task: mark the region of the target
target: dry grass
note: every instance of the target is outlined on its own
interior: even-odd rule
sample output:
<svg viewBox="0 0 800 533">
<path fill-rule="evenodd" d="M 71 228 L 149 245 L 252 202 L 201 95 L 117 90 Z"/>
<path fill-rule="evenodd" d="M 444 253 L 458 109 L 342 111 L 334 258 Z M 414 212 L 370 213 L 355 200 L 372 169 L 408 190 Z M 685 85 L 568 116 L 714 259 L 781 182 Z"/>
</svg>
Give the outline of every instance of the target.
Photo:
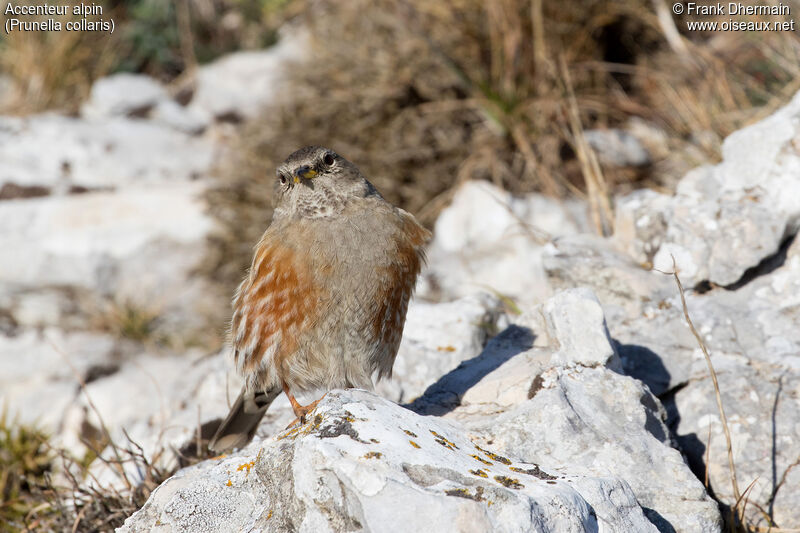
<svg viewBox="0 0 800 533">
<path fill-rule="evenodd" d="M 749 493 L 759 478 L 753 479 L 744 491 L 740 491 L 733 454 L 733 443 L 717 377 L 709 352 L 701 336 L 696 329 L 690 316 L 685 296 L 685 291 L 679 277 L 676 263 L 673 256 L 673 269 L 671 273 L 661 272 L 673 276 L 680 295 L 683 313 L 686 322 L 701 349 L 707 364 L 713 387 L 719 415 L 726 441 L 728 468 L 731 481 L 732 494 L 736 500 L 732 506 L 724 505 L 728 511 L 728 515 L 723 517 L 731 533 L 759 533 L 763 532 L 780 533 L 799 533 L 800 529 L 792 528 L 766 527 L 753 524 L 746 514 L 747 505 L 750 503 L 759 509 L 763 518 L 771 524 L 771 516 L 755 502 L 749 502 Z M 706 468 L 704 485 L 709 488 L 708 470 L 710 463 L 711 431 L 710 426 L 707 444 Z M 781 481 L 782 486 L 786 473 L 795 465 L 791 465 L 786 471 Z M 780 485 L 774 488 L 773 499 Z"/>
<path fill-rule="evenodd" d="M 11 80 L 10 92 L 0 102 L 0 113 L 22 115 L 52 108 L 74 113 L 88 94 L 94 80 L 115 71 L 143 72 L 169 83 L 196 66 L 233 50 L 264 47 L 273 43 L 284 12 L 291 13 L 288 0 L 132 0 L 124 3 L 114 0 L 98 0 L 84 4 L 101 6 L 103 14 L 88 16 L 89 20 L 114 20 L 114 33 L 86 31 L 26 32 L 0 33 L 0 72 Z M 5 23 L 6 17 L 28 21 L 45 20 L 51 17 L 5 15 L 0 9 L 0 23 Z M 52 17 L 63 24 L 78 17 Z M 57 5 L 73 5 L 82 3 L 77 0 L 68 0 Z"/>
<path fill-rule="evenodd" d="M 800 40 L 790 33 L 728 36 L 680 33 L 670 19 L 660 19 L 650 0 L 592 1 L 553 4 L 539 0 L 456 0 L 446 3 L 392 0 L 336 2 L 296 2 L 293 6 L 308 5 L 297 17 L 310 28 L 314 43 L 311 61 L 289 73 L 291 91 L 243 132 L 238 148 L 220 168 L 218 188 L 209 195 L 212 214 L 223 224 L 207 268 L 232 286 L 245 268 L 253 245 L 269 221 L 270 185 L 275 167 L 287 154 L 306 144 L 328 145 L 357 163 L 389 200 L 414 212 L 429 226 L 458 183 L 471 179 L 485 179 L 514 192 L 541 191 L 556 196 L 574 195 L 588 199 L 598 233 L 611 231 L 611 194 L 645 185 L 667 187 L 691 167 L 717 159 L 720 140 L 749 120 L 778 106 L 800 78 Z M 633 117 L 643 119 L 668 140 L 651 149 L 654 164 L 643 168 L 602 167 L 581 133 L 588 128 L 625 127 Z"/>
<path fill-rule="evenodd" d="M 85 381 L 65 353 L 53 345 L 75 377 L 89 407 L 99 421 L 100 428 L 84 428 L 80 438 L 88 451 L 84 457 L 76 458 L 65 450 L 54 448 L 45 433 L 31 426 L 9 421 L 4 413 L 0 418 L 0 533 L 26 531 L 68 531 L 93 532 L 110 531 L 123 525 L 124 520 L 143 506 L 153 491 L 179 468 L 193 464 L 209 457 L 207 442 L 216 427 L 201 427 L 198 422 L 197 441 L 176 452 L 179 460 L 168 468 L 160 466 L 165 450 L 149 454 L 124 431 L 125 443 L 115 442 L 102 416 L 89 395 Z M 101 463 L 118 477 L 120 483 L 116 485 L 101 482 L 95 477 L 92 465 Z"/>
<path fill-rule="evenodd" d="M 11 33 L 0 38 L 0 71 L 13 81 L 10 92 L 0 103 L 0 111 L 6 114 L 25 114 L 49 108 L 60 108 L 75 112 L 78 105 L 88 94 L 93 81 L 109 72 L 115 61 L 117 40 L 101 32 L 62 31 L 58 32 L 35 31 Z M 47 16 L 17 17 L 25 21 L 48 20 Z M 0 13 L 0 22 L 5 27 L 6 19 L 14 16 Z M 64 24 L 73 17 L 52 17 Z M 74 5 L 80 2 L 72 0 L 61 4 Z M 101 18 L 89 16 L 89 20 Z"/>
</svg>

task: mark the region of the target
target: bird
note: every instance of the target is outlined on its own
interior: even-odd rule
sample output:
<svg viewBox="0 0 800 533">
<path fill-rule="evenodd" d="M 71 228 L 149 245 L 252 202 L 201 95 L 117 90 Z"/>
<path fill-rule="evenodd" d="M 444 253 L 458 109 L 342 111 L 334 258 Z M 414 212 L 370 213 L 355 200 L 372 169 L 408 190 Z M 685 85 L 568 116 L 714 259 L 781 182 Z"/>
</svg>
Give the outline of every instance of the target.
<svg viewBox="0 0 800 533">
<path fill-rule="evenodd" d="M 208 445 L 210 451 L 220 452 L 244 446 L 251 441 L 264 414 L 281 392 L 285 393 L 300 424 L 306 417 L 330 390 L 346 388 L 372 389 L 372 379 L 390 378 L 400 343 L 410 299 L 425 259 L 425 247 L 432 235 L 411 214 L 387 201 L 354 164 L 332 150 L 319 146 L 307 146 L 292 153 L 277 169 L 274 184 L 274 208 L 272 220 L 255 248 L 251 266 L 235 293 L 229 335 L 235 369 L 245 382 L 239 395 Z M 300 405 L 294 394 L 325 391 L 321 398 L 306 406 Z"/>
</svg>

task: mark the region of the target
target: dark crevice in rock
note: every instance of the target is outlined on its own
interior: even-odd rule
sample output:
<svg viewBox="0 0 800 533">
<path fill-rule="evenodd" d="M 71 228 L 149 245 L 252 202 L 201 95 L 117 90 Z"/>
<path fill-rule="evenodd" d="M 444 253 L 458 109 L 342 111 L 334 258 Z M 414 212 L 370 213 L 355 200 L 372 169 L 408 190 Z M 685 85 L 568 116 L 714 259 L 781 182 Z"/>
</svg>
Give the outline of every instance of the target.
<svg viewBox="0 0 800 533">
<path fill-rule="evenodd" d="M 111 186 L 88 187 L 81 185 L 71 185 L 66 192 L 70 195 L 75 195 L 98 192 L 112 192 L 116 189 Z"/>
<path fill-rule="evenodd" d="M 680 417 L 675 404 L 675 395 L 690 384 L 687 380 L 686 382 L 681 382 L 657 395 L 657 396 L 666 410 L 667 416 L 666 424 L 672 433 L 675 434 Z"/>
<path fill-rule="evenodd" d="M 698 294 L 704 294 L 712 290 L 715 286 L 708 280 L 704 280 L 697 283 L 691 290 Z"/>
<path fill-rule="evenodd" d="M 0 309 L 0 334 L 7 337 L 15 337 L 18 333 L 19 325 L 15 318 L 8 310 Z"/>
<path fill-rule="evenodd" d="M 0 200 L 22 199 L 49 196 L 51 193 L 51 189 L 47 187 L 35 185 L 18 185 L 11 182 L 7 182 L 0 187 Z"/>
<path fill-rule="evenodd" d="M 115 364 L 97 364 L 99 365 L 94 365 L 88 368 L 84 376 L 84 380 L 85 384 L 88 384 L 99 379 L 110 376 L 116 373 L 120 370 L 120 366 Z"/>
<path fill-rule="evenodd" d="M 536 375 L 531 384 L 528 391 L 527 396 L 528 399 L 533 399 L 539 391 L 543 388 L 544 380 L 540 374 Z"/>
<path fill-rule="evenodd" d="M 217 122 L 221 123 L 225 123 L 237 125 L 242 123 L 244 119 L 238 112 L 234 111 L 227 111 L 229 112 L 220 113 L 214 117 Z"/>
<path fill-rule="evenodd" d="M 783 266 L 787 258 L 787 254 L 797 235 L 798 234 L 794 233 L 786 237 L 781 243 L 777 251 L 761 260 L 758 264 L 747 269 L 743 274 L 739 280 L 728 285 L 720 286 L 712 283 L 708 280 L 701 281 L 692 289 L 699 294 L 703 294 L 713 289 L 720 288 L 731 291 L 738 290 L 758 278 L 769 274 Z"/>
<path fill-rule="evenodd" d="M 512 471 L 529 475 L 545 481 L 552 480 L 556 480 L 558 477 L 548 474 L 540 469 L 539 466 L 534 464 L 532 468 L 509 467 Z"/>
<path fill-rule="evenodd" d="M 760 276 L 768 275 L 780 267 L 785 263 L 788 251 L 795 239 L 797 234 L 796 233 L 785 238 L 775 253 L 766 257 L 757 265 L 746 270 L 740 279 L 735 283 L 722 287 L 727 290 L 736 290 L 744 286 Z"/>
</svg>

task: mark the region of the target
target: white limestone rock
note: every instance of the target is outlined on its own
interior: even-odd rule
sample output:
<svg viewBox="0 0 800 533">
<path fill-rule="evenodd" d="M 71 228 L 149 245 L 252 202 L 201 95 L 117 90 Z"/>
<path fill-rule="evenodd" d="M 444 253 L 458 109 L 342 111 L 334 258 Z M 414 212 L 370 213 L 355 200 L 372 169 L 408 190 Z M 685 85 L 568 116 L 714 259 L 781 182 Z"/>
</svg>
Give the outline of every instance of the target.
<svg viewBox="0 0 800 533">
<path fill-rule="evenodd" d="M 259 530 L 266 531 L 390 531 L 400 527 L 405 531 L 582 531 L 599 529 L 606 531 L 657 531 L 647 520 L 625 482 L 612 478 L 578 478 L 555 471 L 547 472 L 534 465 L 495 455 L 491 450 L 478 448 L 454 425 L 435 419 L 422 417 L 364 391 L 352 390 L 330 393 L 315 411 L 313 420 L 304 426 L 284 432 L 267 441 L 255 442 L 241 452 L 183 470 L 157 488 L 143 508 L 129 518 L 119 532 L 130 533 L 144 531 L 187 532 Z"/>
<path fill-rule="evenodd" d="M 213 145 L 208 138 L 192 136 L 154 122 L 124 117 L 113 117 L 92 121 L 49 113 L 24 117 L 0 117 L 0 185 L 13 184 L 23 187 L 40 186 L 56 195 L 95 189 L 111 189 L 125 186 L 167 183 L 196 180 L 207 175 L 215 154 Z"/>
<path fill-rule="evenodd" d="M 709 351 L 718 376 L 724 406 L 731 430 L 740 491 L 755 481 L 748 495 L 750 501 L 766 509 L 774 524 L 784 527 L 800 521 L 800 477 L 792 466 L 800 455 L 800 348 L 800 242 L 796 238 L 780 266 L 762 274 L 736 290 L 715 289 L 703 294 L 689 292 L 686 296 L 687 306 L 693 322 Z M 686 324 L 676 286 L 673 295 L 653 304 L 644 315 L 610 324 L 612 334 L 620 343 L 619 349 L 626 371 L 644 381 L 656 394 L 672 390 L 666 403 L 671 429 L 700 476 L 705 474 L 707 456 L 709 480 L 717 497 L 730 506 L 735 503 L 728 468 L 726 443 L 706 362 L 699 345 Z M 755 505 L 747 515 L 753 525 L 766 527 L 770 525 Z"/>
<path fill-rule="evenodd" d="M 82 116 L 89 119 L 95 119 L 119 116 L 143 116 L 162 101 L 169 99 L 169 95 L 165 89 L 158 81 L 144 74 L 118 73 L 96 80 L 92 86 L 88 101 L 84 103 L 81 109 Z"/>
<path fill-rule="evenodd" d="M 211 290 L 207 283 L 192 274 L 203 253 L 205 240 L 212 226 L 201 199 L 202 185 L 194 182 L 156 187 L 129 188 L 124 191 L 90 193 L 62 198 L 52 197 L 2 202 L 0 210 L 0 249 L 4 250 L 0 268 L 0 305 L 19 323 L 54 320 L 65 314 L 60 310 L 76 292 L 86 292 L 161 315 L 181 312 L 189 325 L 195 320 L 189 315 L 202 316 Z M 47 293 L 48 298 L 42 299 L 41 294 L 47 287 L 62 288 Z M 28 296 L 38 299 L 32 310 Z"/>
<path fill-rule="evenodd" d="M 450 206 L 443 210 L 435 225 L 434 238 L 428 250 L 428 267 L 424 270 L 418 290 L 421 296 L 447 300 L 468 295 L 478 291 L 488 291 L 500 294 L 522 303 L 537 302 L 551 294 L 541 263 L 542 248 L 551 238 L 576 233 L 587 227 L 585 215 L 577 204 L 568 202 L 560 203 L 538 194 L 516 197 L 486 182 L 474 181 L 463 184 L 456 192 Z"/>
<path fill-rule="evenodd" d="M 309 52 L 308 34 L 304 30 L 299 28 L 292 31 L 283 32 L 277 44 L 268 49 L 257 51 L 241 51 L 229 54 L 198 69 L 195 90 L 188 107 L 195 115 L 212 121 L 219 120 L 240 121 L 256 117 L 265 105 L 271 102 L 284 86 L 284 73 L 288 64 L 302 60 Z"/>
<path fill-rule="evenodd" d="M 490 341 L 480 356 L 465 363 L 441 379 L 409 407 L 421 413 L 455 419 L 463 424 L 482 442 L 499 450 L 538 464 L 596 476 L 612 475 L 627 481 L 650 520 L 662 530 L 720 532 L 721 524 L 718 509 L 677 451 L 665 424 L 666 413 L 658 400 L 639 381 L 621 374 L 614 343 L 608 336 L 600 304 L 589 290 L 574 289 L 561 292 L 541 306 L 527 312 L 505 331 Z"/>
<path fill-rule="evenodd" d="M 623 225 L 625 232 L 619 236 L 628 248 L 643 247 L 635 241 L 650 242 L 649 247 L 658 249 L 653 258 L 655 268 L 670 272 L 674 255 L 685 284 L 690 287 L 704 280 L 726 287 L 739 281 L 748 269 L 775 253 L 784 239 L 795 233 L 800 225 L 800 149 L 796 140 L 800 134 L 800 92 L 789 104 L 764 120 L 731 134 L 723 143 L 721 164 L 693 169 L 679 183 L 675 196 L 665 203 L 662 196 L 635 194 L 638 201 L 622 200 L 619 204 L 622 219 L 637 220 L 632 238 L 630 223 Z M 666 230 L 653 234 L 650 223 L 638 224 L 649 212 L 664 223 Z"/>
<path fill-rule="evenodd" d="M 584 131 L 584 135 L 587 142 L 596 153 L 600 162 L 607 165 L 619 167 L 631 166 L 636 167 L 647 165 L 651 163 L 651 157 L 647 150 L 637 138 L 637 137 L 622 129 L 596 129 Z"/>
</svg>

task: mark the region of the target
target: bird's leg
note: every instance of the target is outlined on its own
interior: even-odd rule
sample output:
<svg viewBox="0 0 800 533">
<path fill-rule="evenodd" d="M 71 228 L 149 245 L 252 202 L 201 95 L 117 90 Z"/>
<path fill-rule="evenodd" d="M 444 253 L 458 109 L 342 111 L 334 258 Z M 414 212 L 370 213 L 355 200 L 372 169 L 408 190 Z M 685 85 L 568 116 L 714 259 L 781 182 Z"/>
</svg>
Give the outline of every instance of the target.
<svg viewBox="0 0 800 533">
<path fill-rule="evenodd" d="M 299 424 L 305 424 L 305 416 L 314 409 L 325 396 L 324 395 L 319 399 L 311 403 L 307 406 L 302 406 L 291 393 L 288 386 L 285 381 L 282 384 L 283 390 L 290 402 L 294 413 L 298 417 L 287 426 L 287 429 Z"/>
</svg>

